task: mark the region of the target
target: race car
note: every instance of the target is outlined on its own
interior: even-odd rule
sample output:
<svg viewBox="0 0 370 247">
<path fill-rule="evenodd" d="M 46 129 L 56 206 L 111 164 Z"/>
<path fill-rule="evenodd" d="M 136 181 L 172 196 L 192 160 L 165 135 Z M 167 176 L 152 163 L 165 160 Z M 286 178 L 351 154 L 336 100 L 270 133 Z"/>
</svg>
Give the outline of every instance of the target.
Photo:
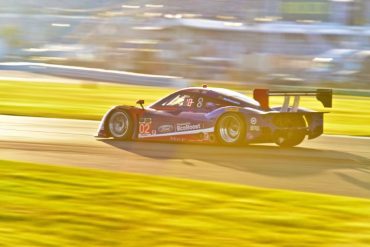
<svg viewBox="0 0 370 247">
<path fill-rule="evenodd" d="M 113 107 L 104 115 L 98 130 L 97 137 L 106 138 L 112 137 L 116 139 L 127 140 L 143 140 L 179 142 L 215 143 L 227 145 L 235 145 L 255 143 L 275 143 L 282 147 L 291 147 L 300 144 L 305 138 L 312 139 L 320 136 L 323 132 L 323 116 L 325 112 L 319 112 L 299 107 L 300 96 L 315 96 L 326 107 L 332 107 L 332 89 L 319 89 L 311 91 L 271 91 L 267 89 L 254 89 L 252 98 L 240 93 L 231 90 L 220 88 L 210 88 L 204 85 L 200 87 L 190 87 L 179 90 L 159 100 L 144 108 L 144 100 L 139 100 L 135 103 L 141 106 L 130 106 L 122 105 Z M 269 107 L 269 100 L 270 96 L 284 96 L 284 104 L 279 107 Z M 294 101 L 290 105 L 290 98 L 294 96 Z"/>
</svg>

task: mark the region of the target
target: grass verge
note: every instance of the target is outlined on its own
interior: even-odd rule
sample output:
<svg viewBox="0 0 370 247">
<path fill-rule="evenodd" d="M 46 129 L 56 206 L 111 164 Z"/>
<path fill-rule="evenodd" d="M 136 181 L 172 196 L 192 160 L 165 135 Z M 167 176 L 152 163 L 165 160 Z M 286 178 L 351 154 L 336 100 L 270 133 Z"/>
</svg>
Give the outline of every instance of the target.
<svg viewBox="0 0 370 247">
<path fill-rule="evenodd" d="M 259 189 L 251 187 L 163 178 L 140 175 L 131 175 L 118 173 L 5 161 L 0 161 L 0 246 L 126 246 L 260 246 L 367 246 L 370 241 L 370 200 L 265 189 Z"/>
<path fill-rule="evenodd" d="M 130 105 L 134 105 L 137 99 L 145 99 L 147 105 L 152 102 L 174 91 L 174 89 L 141 86 L 85 83 L 81 84 L 75 84 L 24 82 L 0 81 L 0 114 L 20 115 L 50 117 L 84 119 L 99 120 L 108 109 L 114 105 L 126 104 Z M 334 107 L 328 110 L 332 113 L 326 115 L 325 126 L 325 133 L 330 134 L 340 134 L 370 136 L 370 131 L 368 127 L 370 120 L 370 97 L 360 96 L 334 95 Z M 303 97 L 301 106 L 318 110 L 324 110 L 318 101 L 310 97 Z M 271 105 L 281 104 L 281 99 L 271 97 Z M 243 92 L 250 95 L 248 90 Z"/>
</svg>

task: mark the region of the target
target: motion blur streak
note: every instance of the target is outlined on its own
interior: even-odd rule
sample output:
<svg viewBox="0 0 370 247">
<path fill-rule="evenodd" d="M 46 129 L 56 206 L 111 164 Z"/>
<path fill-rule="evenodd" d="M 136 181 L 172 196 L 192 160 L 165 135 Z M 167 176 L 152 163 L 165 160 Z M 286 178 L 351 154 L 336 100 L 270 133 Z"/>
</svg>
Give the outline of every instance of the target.
<svg viewBox="0 0 370 247">
<path fill-rule="evenodd" d="M 364 0 L 219 0 L 215 1 L 193 0 L 158 0 L 154 1 L 112 0 L 63 0 L 14 0 L 0 2 L 0 61 L 29 61 L 119 70 L 143 73 L 168 75 L 196 79 L 227 81 L 255 81 L 271 84 L 308 85 L 335 82 L 337 87 L 369 88 L 370 52 L 370 0 Z M 49 45 L 75 48 L 78 44 L 78 50 L 46 50 Z M 145 40 L 157 40 L 157 42 L 131 43 L 124 40 Z"/>
</svg>

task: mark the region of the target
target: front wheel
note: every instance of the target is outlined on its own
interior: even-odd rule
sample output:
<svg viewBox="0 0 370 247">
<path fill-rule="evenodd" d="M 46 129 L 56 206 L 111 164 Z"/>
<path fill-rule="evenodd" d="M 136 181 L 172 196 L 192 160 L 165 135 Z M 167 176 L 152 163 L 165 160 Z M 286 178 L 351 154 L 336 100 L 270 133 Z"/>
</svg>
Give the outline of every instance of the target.
<svg viewBox="0 0 370 247">
<path fill-rule="evenodd" d="M 234 145 L 241 144 L 245 139 L 246 130 L 245 123 L 241 117 L 238 114 L 234 113 L 227 113 L 223 115 L 222 115 L 218 121 L 216 125 L 216 129 L 215 131 L 219 141 L 221 144 L 230 145 Z"/>
<path fill-rule="evenodd" d="M 120 110 L 116 110 L 118 111 L 115 111 L 111 114 L 107 123 L 107 126 L 112 137 L 116 139 L 120 139 L 125 140 L 131 139 L 133 131 L 133 122 L 131 116 L 126 111 Z"/>
</svg>

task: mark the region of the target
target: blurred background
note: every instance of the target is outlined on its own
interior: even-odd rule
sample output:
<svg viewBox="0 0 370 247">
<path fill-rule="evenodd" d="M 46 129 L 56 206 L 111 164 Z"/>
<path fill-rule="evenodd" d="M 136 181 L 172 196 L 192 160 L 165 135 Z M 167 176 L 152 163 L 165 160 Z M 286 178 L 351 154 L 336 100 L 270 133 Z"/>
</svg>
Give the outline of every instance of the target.
<svg viewBox="0 0 370 247">
<path fill-rule="evenodd" d="M 0 2 L 0 62 L 29 62 L 68 65 L 152 74 L 183 77 L 188 79 L 243 82 L 250 81 L 267 84 L 300 85 L 323 85 L 334 84 L 339 87 L 370 88 L 370 0 L 215 0 L 211 1 L 197 0 L 138 0 L 134 1 L 112 0 L 14 0 Z"/>
</svg>

